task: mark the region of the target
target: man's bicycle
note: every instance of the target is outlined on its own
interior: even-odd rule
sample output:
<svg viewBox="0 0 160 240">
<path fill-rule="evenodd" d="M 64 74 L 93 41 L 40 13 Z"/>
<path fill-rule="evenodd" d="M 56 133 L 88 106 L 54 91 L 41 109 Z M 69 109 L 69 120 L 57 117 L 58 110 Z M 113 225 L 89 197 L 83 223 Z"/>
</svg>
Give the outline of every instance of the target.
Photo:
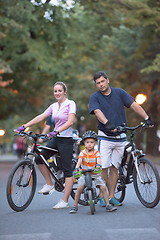
<svg viewBox="0 0 160 240">
<path fill-rule="evenodd" d="M 22 137 L 26 137 L 32 140 L 32 147 L 30 151 L 24 156 L 24 160 L 17 162 L 13 168 L 8 178 L 6 193 L 8 202 L 10 206 L 13 210 L 18 212 L 26 209 L 30 204 L 34 196 L 36 189 L 37 181 L 37 177 L 35 165 L 35 155 L 37 154 L 41 160 L 46 166 L 49 170 L 51 175 L 55 182 L 55 190 L 61 193 L 64 189 L 64 184 L 65 180 L 63 174 L 61 174 L 62 170 L 57 157 L 56 158 L 57 161 L 53 161 L 51 162 L 45 159 L 41 153 L 41 149 L 46 149 L 53 152 L 53 156 L 54 154 L 58 155 L 58 151 L 54 149 L 41 145 L 37 144 L 38 138 L 44 139 L 48 139 L 47 135 L 41 134 L 34 134 L 31 132 L 22 132 L 15 134 Z M 71 196 L 74 200 L 75 192 L 74 188 L 71 192 Z M 73 169 L 76 163 L 76 159 L 73 158 Z M 83 202 L 80 198 L 79 203 L 83 205 Z"/>
<path fill-rule="evenodd" d="M 119 175 L 117 184 L 115 192 L 115 196 L 118 201 L 121 202 L 124 200 L 126 192 L 126 185 L 132 183 L 133 181 L 134 188 L 137 196 L 140 201 L 144 206 L 148 208 L 152 208 L 156 206 L 159 202 L 160 198 L 160 179 L 158 171 L 152 161 L 147 158 L 146 157 L 142 150 L 137 149 L 134 141 L 135 133 L 137 129 L 145 127 L 143 123 L 140 123 L 140 124 L 134 127 L 126 127 L 128 126 L 121 127 L 117 127 L 117 128 L 119 132 L 130 131 L 130 138 L 128 143 L 125 148 L 123 158 L 120 166 L 119 167 Z"/>
</svg>

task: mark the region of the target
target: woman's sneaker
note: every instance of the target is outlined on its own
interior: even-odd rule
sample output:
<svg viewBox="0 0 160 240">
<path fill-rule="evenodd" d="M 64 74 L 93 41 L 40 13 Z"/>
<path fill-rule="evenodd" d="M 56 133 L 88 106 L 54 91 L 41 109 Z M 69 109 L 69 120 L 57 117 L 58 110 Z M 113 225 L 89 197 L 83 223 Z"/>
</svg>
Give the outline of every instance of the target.
<svg viewBox="0 0 160 240">
<path fill-rule="evenodd" d="M 78 209 L 78 207 L 77 206 L 73 206 L 70 211 L 69 213 L 72 214 L 77 213 Z"/>
<path fill-rule="evenodd" d="M 54 186 L 55 185 L 51 185 L 53 186 L 45 184 L 42 189 L 37 192 L 40 194 L 51 194 L 55 191 Z"/>
<path fill-rule="evenodd" d="M 121 203 L 114 197 L 109 199 L 109 203 L 114 206 L 122 206 L 122 203 Z"/>
<path fill-rule="evenodd" d="M 107 204 L 106 211 L 108 212 L 112 212 L 116 210 L 118 209 L 110 204 L 108 206 Z"/>
<path fill-rule="evenodd" d="M 61 199 L 54 207 L 53 205 L 53 209 L 57 209 L 68 208 L 69 206 L 70 205 L 66 202 L 65 202 Z"/>
</svg>

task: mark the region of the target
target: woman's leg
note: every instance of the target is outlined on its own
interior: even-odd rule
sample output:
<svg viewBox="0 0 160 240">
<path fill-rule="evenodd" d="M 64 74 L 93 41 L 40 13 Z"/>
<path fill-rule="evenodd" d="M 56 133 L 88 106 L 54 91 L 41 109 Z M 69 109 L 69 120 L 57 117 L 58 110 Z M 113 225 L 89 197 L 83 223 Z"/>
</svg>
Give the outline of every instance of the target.
<svg viewBox="0 0 160 240">
<path fill-rule="evenodd" d="M 49 171 L 45 165 L 43 164 L 38 164 L 38 167 L 46 182 L 46 184 L 52 186 L 53 185 L 51 176 Z"/>
<path fill-rule="evenodd" d="M 35 160 L 39 169 L 45 180 L 47 185 L 52 186 L 53 186 L 51 175 L 48 169 L 44 163 L 43 165 L 43 163 L 39 157 L 37 155 Z M 43 149 L 42 152 L 42 154 L 47 161 L 52 155 L 53 157 L 54 153 L 53 151 L 48 151 L 50 150 Z M 56 149 L 55 140 L 56 139 L 51 139 L 47 145 L 46 146 L 51 148 Z"/>
<path fill-rule="evenodd" d="M 72 190 L 73 184 L 73 177 L 66 177 L 65 179 L 65 183 L 64 194 L 62 199 L 64 202 L 68 202 L 68 199 Z"/>
</svg>

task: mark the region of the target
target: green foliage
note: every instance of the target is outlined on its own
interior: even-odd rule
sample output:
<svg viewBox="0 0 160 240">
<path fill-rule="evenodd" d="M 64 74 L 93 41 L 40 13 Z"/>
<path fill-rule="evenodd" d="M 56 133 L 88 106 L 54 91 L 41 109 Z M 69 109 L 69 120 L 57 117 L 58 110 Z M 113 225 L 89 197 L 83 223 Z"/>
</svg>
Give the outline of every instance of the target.
<svg viewBox="0 0 160 240">
<path fill-rule="evenodd" d="M 88 114 L 88 103 L 90 94 L 96 90 L 92 80 L 93 73 L 99 70 L 104 70 L 109 73 L 111 85 L 117 87 L 123 87 L 134 97 L 141 91 L 148 95 L 148 102 L 144 105 L 150 116 L 153 116 L 158 129 L 160 103 L 159 98 L 159 90 L 160 81 L 158 75 L 160 67 L 160 48 L 159 43 L 160 27 L 160 5 L 158 0 L 126 0 L 120 1 L 112 0 L 100 0 L 98 1 L 84 0 L 75 1 L 72 7 L 67 7 L 66 1 L 60 1 L 58 6 L 52 5 L 50 0 L 44 3 L 40 0 L 31 1 L 13 0 L 0 0 L 0 70 L 3 70 L 0 82 L 4 83 L 9 80 L 13 80 L 4 87 L 0 87 L 0 100 L 1 119 L 6 120 L 12 118 L 16 125 L 23 123 L 40 113 L 54 101 L 52 94 L 52 85 L 57 81 L 63 81 L 68 84 L 69 93 L 69 97 L 75 100 L 77 104 L 77 116 L 79 120 L 82 114 L 85 118 L 86 125 L 90 123 L 89 127 L 96 128 L 96 119 Z M 128 111 L 130 121 L 135 122 L 139 119 L 133 117 Z"/>
</svg>

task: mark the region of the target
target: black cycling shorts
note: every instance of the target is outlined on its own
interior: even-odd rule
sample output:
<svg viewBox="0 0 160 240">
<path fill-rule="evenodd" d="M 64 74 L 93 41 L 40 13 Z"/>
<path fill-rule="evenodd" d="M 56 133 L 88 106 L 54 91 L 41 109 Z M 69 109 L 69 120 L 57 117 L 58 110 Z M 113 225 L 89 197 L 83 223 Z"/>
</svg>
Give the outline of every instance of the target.
<svg viewBox="0 0 160 240">
<path fill-rule="evenodd" d="M 60 156 L 60 164 L 62 167 L 63 172 L 65 177 L 72 177 L 73 174 L 72 173 L 73 169 L 72 168 L 73 147 L 73 141 L 72 137 L 55 137 L 50 140 L 46 146 L 51 148 L 54 149 L 58 150 L 58 152 Z M 42 152 L 42 154 L 47 161 L 53 154 L 53 151 L 48 151 L 50 150 L 43 149 Z M 43 163 L 39 157 L 38 155 L 37 155 L 35 160 L 37 164 L 43 164 Z"/>
</svg>

